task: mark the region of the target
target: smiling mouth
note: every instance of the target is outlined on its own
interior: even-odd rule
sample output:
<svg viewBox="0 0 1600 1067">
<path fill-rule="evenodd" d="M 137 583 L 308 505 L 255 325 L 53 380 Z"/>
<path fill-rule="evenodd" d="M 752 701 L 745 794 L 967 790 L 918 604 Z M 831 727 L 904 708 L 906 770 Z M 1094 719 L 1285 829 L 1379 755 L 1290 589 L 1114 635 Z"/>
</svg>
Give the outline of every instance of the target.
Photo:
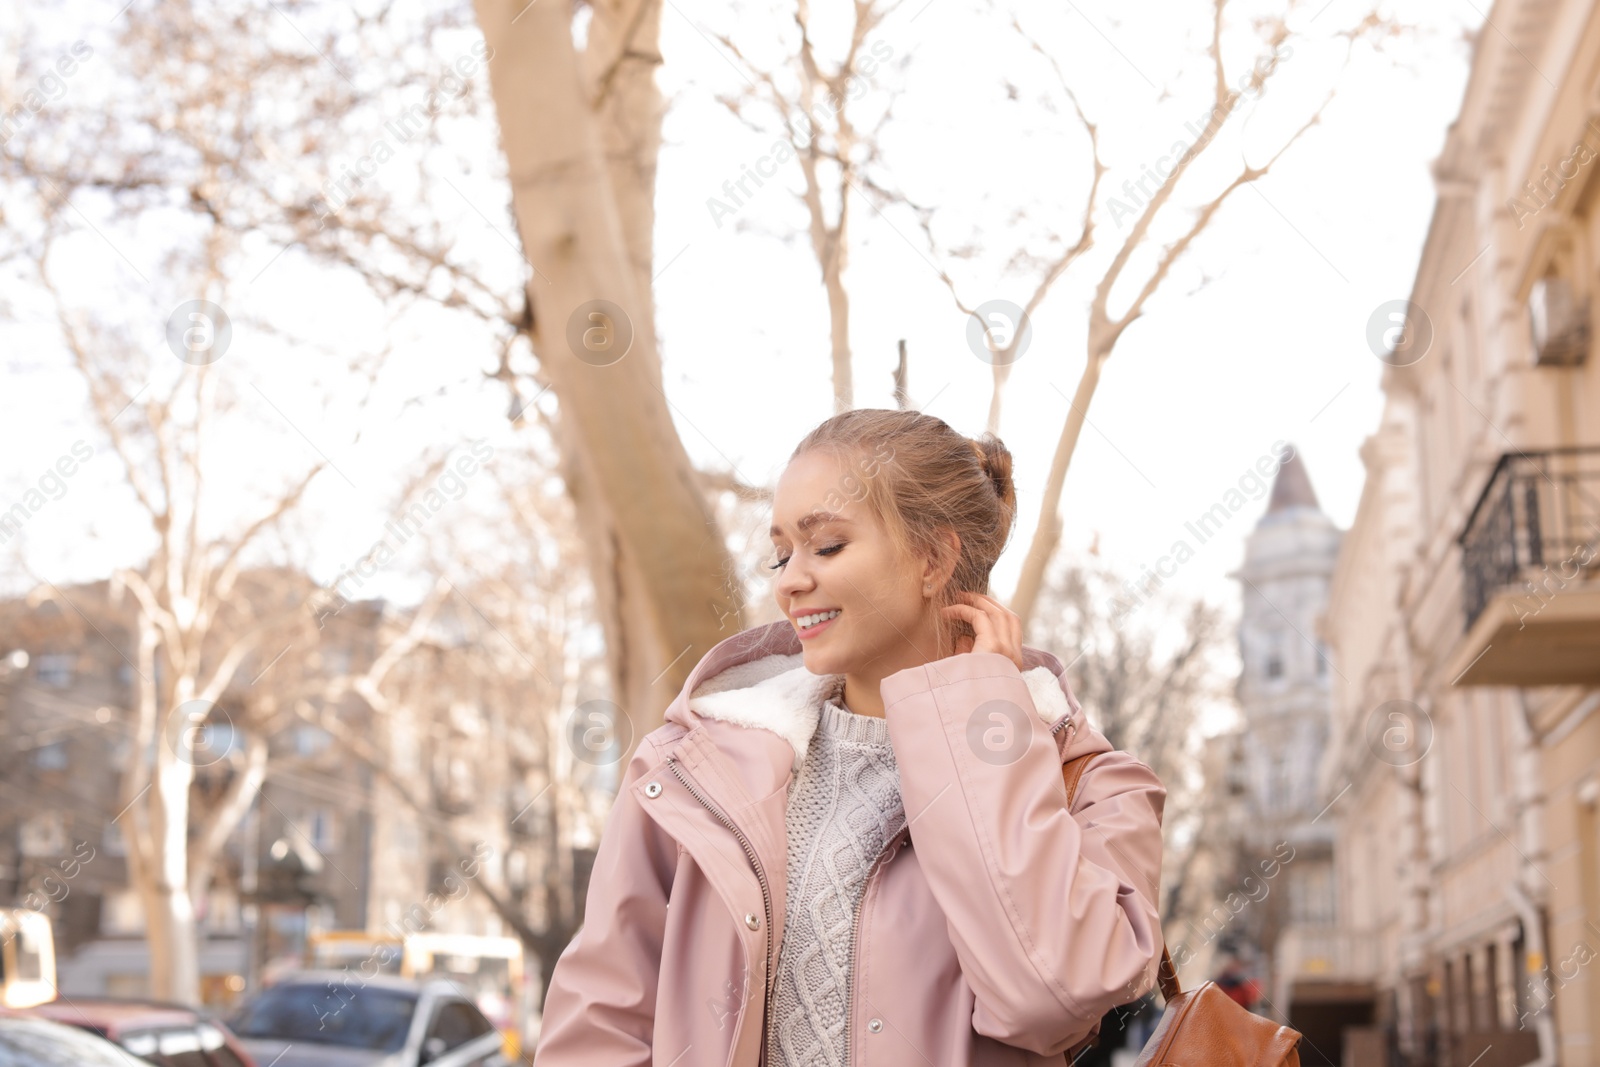
<svg viewBox="0 0 1600 1067">
<path fill-rule="evenodd" d="M 818 633 L 842 613 L 840 609 L 834 609 L 826 612 L 819 612 L 797 617 L 793 620 L 799 635 L 803 638 Z"/>
</svg>

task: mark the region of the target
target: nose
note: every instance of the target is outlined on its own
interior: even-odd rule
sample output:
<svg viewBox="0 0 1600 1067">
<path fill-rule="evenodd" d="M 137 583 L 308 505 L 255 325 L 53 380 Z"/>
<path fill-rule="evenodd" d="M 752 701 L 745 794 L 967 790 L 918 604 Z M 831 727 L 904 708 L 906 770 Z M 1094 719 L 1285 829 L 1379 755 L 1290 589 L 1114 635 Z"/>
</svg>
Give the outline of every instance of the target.
<svg viewBox="0 0 1600 1067">
<path fill-rule="evenodd" d="M 778 574 L 775 591 L 780 600 L 792 599 L 805 593 L 814 588 L 814 579 L 809 575 L 804 562 L 805 554 L 797 549 L 790 554 L 788 561 Z"/>
</svg>

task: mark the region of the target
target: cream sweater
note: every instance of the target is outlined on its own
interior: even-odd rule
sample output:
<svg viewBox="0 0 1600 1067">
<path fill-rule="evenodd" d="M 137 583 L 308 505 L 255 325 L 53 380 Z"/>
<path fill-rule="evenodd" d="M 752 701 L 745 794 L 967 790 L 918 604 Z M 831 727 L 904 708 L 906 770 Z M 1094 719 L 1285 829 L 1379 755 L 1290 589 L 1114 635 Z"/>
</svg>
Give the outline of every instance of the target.
<svg viewBox="0 0 1600 1067">
<path fill-rule="evenodd" d="M 885 718 L 854 714 L 840 704 L 836 688 L 824 699 L 817 726 L 787 799 L 788 868 L 786 921 L 778 958 L 766 1058 L 771 1067 L 844 1067 L 846 1061 L 851 954 L 856 917 L 871 866 L 892 838 L 906 826 L 898 775 Z"/>
</svg>

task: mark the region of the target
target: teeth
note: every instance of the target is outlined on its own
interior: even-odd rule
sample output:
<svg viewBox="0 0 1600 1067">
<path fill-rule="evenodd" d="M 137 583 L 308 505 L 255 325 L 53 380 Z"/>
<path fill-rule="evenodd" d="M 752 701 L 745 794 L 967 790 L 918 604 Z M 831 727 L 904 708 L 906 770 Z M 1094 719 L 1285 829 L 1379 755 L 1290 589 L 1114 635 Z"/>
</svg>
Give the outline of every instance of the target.
<svg viewBox="0 0 1600 1067">
<path fill-rule="evenodd" d="M 808 628 L 816 625 L 823 621 L 837 617 L 841 613 L 837 609 L 829 612 L 819 613 L 798 617 L 798 621 L 802 628 Z"/>
</svg>

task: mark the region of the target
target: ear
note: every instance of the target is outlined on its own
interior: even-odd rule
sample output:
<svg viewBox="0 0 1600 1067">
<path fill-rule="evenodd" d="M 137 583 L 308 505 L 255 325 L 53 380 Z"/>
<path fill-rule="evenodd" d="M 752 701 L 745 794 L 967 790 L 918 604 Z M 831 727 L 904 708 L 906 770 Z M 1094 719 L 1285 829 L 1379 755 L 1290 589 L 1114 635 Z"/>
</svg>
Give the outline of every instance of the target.
<svg viewBox="0 0 1600 1067">
<path fill-rule="evenodd" d="M 931 584 L 937 588 L 949 580 L 958 562 L 961 544 L 959 536 L 953 529 L 946 527 L 939 530 L 943 544 L 943 548 L 936 558 L 924 558 L 920 579 L 923 584 Z"/>
</svg>

